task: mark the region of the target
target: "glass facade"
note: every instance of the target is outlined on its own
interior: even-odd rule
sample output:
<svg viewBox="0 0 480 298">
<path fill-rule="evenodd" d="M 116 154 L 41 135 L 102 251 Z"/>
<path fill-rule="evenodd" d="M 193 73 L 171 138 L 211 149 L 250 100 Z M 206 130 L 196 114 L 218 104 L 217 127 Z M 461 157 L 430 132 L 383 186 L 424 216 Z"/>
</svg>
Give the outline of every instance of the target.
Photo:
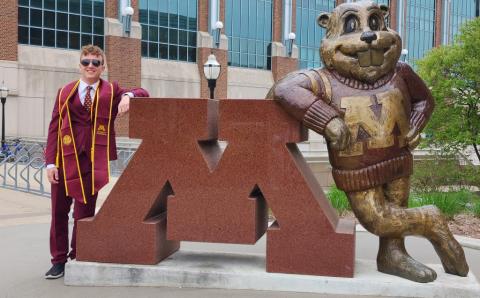
<svg viewBox="0 0 480 298">
<path fill-rule="evenodd" d="M 104 0 L 18 0 L 18 42 L 22 44 L 71 49 L 80 49 L 82 45 L 90 44 L 94 44 L 104 48 Z"/>
<path fill-rule="evenodd" d="M 445 43 L 453 43 L 455 35 L 459 32 L 461 25 L 472 18 L 476 17 L 478 1 L 476 0 L 457 0 L 453 1 L 449 0 L 446 0 L 444 4 L 447 9 L 447 14 L 443 19 L 444 24 L 443 29 L 446 36 Z"/>
<path fill-rule="evenodd" d="M 271 69 L 271 56 L 272 28 L 273 6 L 271 0 L 226 0 L 225 3 L 225 31 L 228 38 L 228 65 L 261 69 Z"/>
<path fill-rule="evenodd" d="M 333 10 L 335 6 L 335 0 L 296 0 L 296 41 L 299 51 L 299 69 L 313 68 L 317 68 L 322 65 L 319 51 L 320 43 L 326 32 L 326 30 L 317 25 L 316 19 L 320 12 L 329 12 Z"/>
<path fill-rule="evenodd" d="M 194 62 L 196 62 L 197 34 L 197 0 L 139 0 L 139 20 L 142 28 L 141 47 L 141 52 L 143 57 Z"/>
<path fill-rule="evenodd" d="M 390 0 L 375 0 L 376 3 L 380 5 L 380 4 L 387 5 L 389 8 L 390 6 Z M 390 20 L 392 16 L 390 15 L 389 14 L 386 20 L 386 24 L 389 28 L 391 23 L 391 21 Z"/>
<path fill-rule="evenodd" d="M 389 0 L 376 0 L 375 2 L 378 4 L 383 4 L 388 6 L 390 5 L 389 1 L 390 2 Z"/>
<path fill-rule="evenodd" d="M 410 0 L 406 2 L 405 32 L 405 36 L 403 36 L 403 42 L 408 51 L 408 55 L 406 56 L 406 60 L 410 65 L 415 66 L 415 61 L 423 57 L 426 52 L 434 46 L 435 26 L 435 0 Z"/>
</svg>

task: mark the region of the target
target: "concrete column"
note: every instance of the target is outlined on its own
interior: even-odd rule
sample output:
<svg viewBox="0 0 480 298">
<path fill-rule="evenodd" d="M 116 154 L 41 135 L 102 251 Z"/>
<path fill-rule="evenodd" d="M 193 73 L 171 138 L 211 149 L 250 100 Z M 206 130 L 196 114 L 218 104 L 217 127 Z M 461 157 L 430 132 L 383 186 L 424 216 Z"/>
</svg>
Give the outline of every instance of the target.
<svg viewBox="0 0 480 298">
<path fill-rule="evenodd" d="M 198 21 L 198 31 L 204 32 L 208 32 L 208 28 L 209 28 L 208 24 L 209 20 L 209 0 L 198 0 L 198 11 L 197 15 Z"/>
<path fill-rule="evenodd" d="M 397 10 L 398 1 L 396 0 L 390 0 L 389 13 L 390 24 L 390 28 L 398 32 Z"/>
<path fill-rule="evenodd" d="M 281 21 L 285 20 L 285 16 L 283 16 L 283 4 L 284 0 L 273 0 L 273 22 L 272 35 L 273 41 L 278 42 L 282 42 L 283 33 L 283 29 L 282 26 L 283 22 Z"/>
<path fill-rule="evenodd" d="M 107 0 L 105 4 L 105 51 L 107 59 L 108 81 L 116 81 L 124 88 L 141 87 L 141 27 L 138 22 L 139 14 L 139 9 L 137 0 L 132 0 L 131 3 L 135 12 L 133 17 L 130 36 L 124 36 L 122 25 L 118 18 L 118 0 Z M 128 136 L 128 114 L 117 119 L 115 125 L 117 136 Z"/>
<path fill-rule="evenodd" d="M 0 17 L 1 23 L 0 30 L 0 60 L 14 61 L 18 61 L 18 53 L 17 49 L 18 35 L 18 11 L 17 0 L 2 0 L 0 3 Z"/>
<path fill-rule="evenodd" d="M 435 29 L 434 46 L 437 47 L 441 45 L 442 43 L 442 21 L 443 5 L 443 1 L 441 0 L 436 0 L 435 5 Z"/>
<path fill-rule="evenodd" d="M 18 9 L 17 0 L 2 0 L 0 3 L 0 19 L 1 23 L 0 28 L 0 85 L 3 80 L 5 84 L 9 89 L 9 97 L 18 95 Z"/>
<path fill-rule="evenodd" d="M 292 32 L 295 32 L 296 28 L 295 24 L 296 16 L 296 0 L 292 0 L 291 18 L 284 16 L 284 0 L 273 0 L 273 36 L 271 57 L 272 74 L 275 82 L 279 80 L 289 73 L 298 69 L 298 48 L 294 45 L 292 50 L 292 54 L 290 57 L 284 42 L 283 29 L 284 23 L 282 20 L 291 20 L 292 24 L 291 23 Z"/>
<path fill-rule="evenodd" d="M 219 20 L 224 23 L 224 27 L 221 32 L 221 36 L 219 48 L 215 48 L 213 41 L 213 37 L 209 31 L 209 22 L 210 18 L 209 7 L 209 0 L 198 0 L 198 19 L 199 29 L 197 37 L 197 63 L 200 75 L 200 98 L 209 98 L 210 92 L 207 81 L 204 75 L 203 68 L 204 63 L 207 61 L 209 55 L 213 53 L 221 66 L 221 70 L 220 75 L 216 83 L 215 94 L 215 99 L 227 99 L 227 93 L 228 44 L 228 40 L 225 34 L 225 0 L 219 0 Z"/>
</svg>

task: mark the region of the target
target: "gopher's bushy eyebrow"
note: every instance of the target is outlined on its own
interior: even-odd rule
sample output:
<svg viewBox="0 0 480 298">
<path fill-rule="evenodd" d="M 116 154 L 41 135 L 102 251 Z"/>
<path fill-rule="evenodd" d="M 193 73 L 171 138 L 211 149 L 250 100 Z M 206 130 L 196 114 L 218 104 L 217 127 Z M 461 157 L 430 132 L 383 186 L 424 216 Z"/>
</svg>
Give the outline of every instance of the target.
<svg viewBox="0 0 480 298">
<path fill-rule="evenodd" d="M 375 5 L 370 5 L 372 6 L 367 7 L 367 11 L 369 11 L 373 9 L 380 9 L 380 7 L 378 5 L 374 4 Z"/>
<path fill-rule="evenodd" d="M 359 13 L 358 12 L 360 11 L 354 8 L 346 8 L 348 9 L 344 9 L 346 10 L 342 12 L 342 16 L 348 12 L 352 12 L 351 11 Z"/>
</svg>

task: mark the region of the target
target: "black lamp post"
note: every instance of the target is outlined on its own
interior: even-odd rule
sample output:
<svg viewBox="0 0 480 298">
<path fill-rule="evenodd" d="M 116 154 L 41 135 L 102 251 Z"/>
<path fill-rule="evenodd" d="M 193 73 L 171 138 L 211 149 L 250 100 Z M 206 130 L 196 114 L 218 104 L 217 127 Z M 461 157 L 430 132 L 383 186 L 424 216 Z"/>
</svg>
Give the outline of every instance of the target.
<svg viewBox="0 0 480 298">
<path fill-rule="evenodd" d="M 210 90 L 210 99 L 214 99 L 214 90 L 216 86 L 216 82 L 220 74 L 221 66 L 216 59 L 215 55 L 213 53 L 208 56 L 208 60 L 205 62 L 204 67 L 204 74 L 206 78 L 208 81 L 208 86 Z"/>
<path fill-rule="evenodd" d="M 4 151 L 5 147 L 5 105 L 9 90 L 4 84 L 3 80 L 2 82 L 2 84 L 0 87 L 0 95 L 2 106 L 2 130 L 1 143 L 2 149 L 1 147 L 2 152 Z"/>
<path fill-rule="evenodd" d="M 401 54 L 401 58 L 403 62 L 406 62 L 407 57 L 408 53 L 408 49 L 402 49 Z"/>
<path fill-rule="evenodd" d="M 132 17 L 134 13 L 134 10 L 131 5 L 131 0 L 120 0 L 119 4 L 120 6 L 120 10 L 121 20 L 123 28 L 123 32 L 124 32 L 126 36 L 130 36 L 131 30 Z"/>
<path fill-rule="evenodd" d="M 292 32 L 291 31 L 288 35 L 287 46 L 288 56 L 290 57 L 292 56 L 293 48 L 293 44 L 296 37 L 296 34 Z"/>
<path fill-rule="evenodd" d="M 217 21 L 215 24 L 215 27 L 213 31 L 213 34 L 215 46 L 217 48 L 219 48 L 220 44 L 221 32 L 222 27 L 223 29 L 223 24 L 221 21 Z"/>
</svg>

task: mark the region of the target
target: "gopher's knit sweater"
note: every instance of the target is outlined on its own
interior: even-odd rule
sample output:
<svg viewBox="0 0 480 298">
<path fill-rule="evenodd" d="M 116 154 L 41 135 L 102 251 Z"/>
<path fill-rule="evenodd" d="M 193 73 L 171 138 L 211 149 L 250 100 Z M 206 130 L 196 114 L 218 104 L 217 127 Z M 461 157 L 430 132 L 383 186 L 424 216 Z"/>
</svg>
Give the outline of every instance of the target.
<svg viewBox="0 0 480 298">
<path fill-rule="evenodd" d="M 275 97 L 290 113 L 298 118 L 309 128 L 323 135 L 328 122 L 338 116 L 348 125 L 352 138 L 352 143 L 346 150 L 340 151 L 333 148 L 327 142 L 333 177 L 338 188 L 348 192 L 365 190 L 413 174 L 413 160 L 405 137 L 412 128 L 418 134 L 426 123 L 433 109 L 433 100 L 429 90 L 407 64 L 399 63 L 395 71 L 383 77 L 373 84 L 369 84 L 341 76 L 336 72 L 323 69 L 310 70 L 287 77 L 276 85 L 274 92 Z"/>
</svg>

